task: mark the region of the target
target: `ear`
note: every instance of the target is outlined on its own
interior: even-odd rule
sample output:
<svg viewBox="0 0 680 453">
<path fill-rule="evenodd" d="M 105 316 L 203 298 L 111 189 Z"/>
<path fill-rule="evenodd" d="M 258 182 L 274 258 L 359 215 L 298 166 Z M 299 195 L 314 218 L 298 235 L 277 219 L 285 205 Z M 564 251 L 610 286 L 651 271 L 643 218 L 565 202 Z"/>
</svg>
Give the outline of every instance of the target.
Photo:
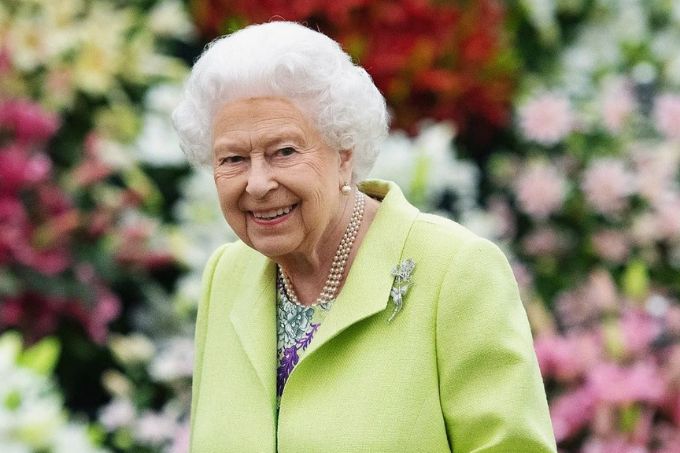
<svg viewBox="0 0 680 453">
<path fill-rule="evenodd" d="M 343 179 L 342 183 L 343 182 L 351 182 L 352 171 L 353 167 L 353 150 L 350 149 L 346 150 L 342 150 L 339 152 L 340 160 L 340 165 L 339 169 L 340 175 Z"/>
</svg>

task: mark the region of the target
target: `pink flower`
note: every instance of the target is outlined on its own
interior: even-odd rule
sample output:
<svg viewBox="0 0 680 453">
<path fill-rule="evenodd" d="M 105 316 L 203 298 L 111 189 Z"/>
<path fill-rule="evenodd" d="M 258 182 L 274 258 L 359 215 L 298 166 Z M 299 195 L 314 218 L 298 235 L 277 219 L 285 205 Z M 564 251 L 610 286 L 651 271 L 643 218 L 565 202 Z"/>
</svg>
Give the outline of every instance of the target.
<svg viewBox="0 0 680 453">
<path fill-rule="evenodd" d="M 627 119 L 635 109 L 635 99 L 628 85 L 619 81 L 611 84 L 604 90 L 602 101 L 602 115 L 604 124 L 612 133 L 616 133 L 620 132 Z"/>
<path fill-rule="evenodd" d="M 70 177 L 76 186 L 81 187 L 85 187 L 96 183 L 108 177 L 113 171 L 112 166 L 104 162 L 100 156 L 104 152 L 102 149 L 101 139 L 97 134 L 92 132 L 86 137 L 84 145 L 85 152 L 84 157 L 79 163 L 71 172 Z"/>
<path fill-rule="evenodd" d="M 23 249 L 32 247 L 28 242 L 30 235 L 30 225 L 28 217 L 21 202 L 15 196 L 2 196 L 0 193 L 0 264 L 7 263 L 15 260 L 15 256 Z"/>
<path fill-rule="evenodd" d="M 186 422 L 181 424 L 177 430 L 175 431 L 175 435 L 172 444 L 170 448 L 169 453 L 189 453 L 190 433 L 190 427 L 188 422 Z"/>
<path fill-rule="evenodd" d="M 51 160 L 41 153 L 30 153 L 25 147 L 18 144 L 13 144 L 4 148 L 0 149 L 0 191 L 7 193 L 12 193 L 45 180 L 50 175 L 51 167 Z"/>
<path fill-rule="evenodd" d="M 111 432 L 123 427 L 127 427 L 131 425 L 135 417 L 135 409 L 132 403 L 127 399 L 115 399 L 105 406 L 99 411 L 99 421 L 107 431 Z"/>
<path fill-rule="evenodd" d="M 7 73 L 12 69 L 12 59 L 9 50 L 6 46 L 0 46 L 0 75 Z"/>
<path fill-rule="evenodd" d="M 488 201 L 487 206 L 487 211 L 493 217 L 499 237 L 513 237 L 516 231 L 515 216 L 507 200 L 498 196 L 491 196 Z"/>
<path fill-rule="evenodd" d="M 0 129 L 4 128 L 9 130 L 14 133 L 16 139 L 20 142 L 26 142 L 33 143 L 46 141 L 54 135 L 59 126 L 59 120 L 57 115 L 45 111 L 37 104 L 24 100 L 11 100 L 0 104 Z"/>
<path fill-rule="evenodd" d="M 634 309 L 626 309 L 623 313 L 619 321 L 627 349 L 630 353 L 637 355 L 643 355 L 648 352 L 651 344 L 662 332 L 662 327 L 658 321 L 642 310 Z"/>
<path fill-rule="evenodd" d="M 191 338 L 175 337 L 166 341 L 161 345 L 160 350 L 149 366 L 149 374 L 155 380 L 161 382 L 171 382 L 175 380 L 191 377 L 193 371 L 194 357 L 194 343 Z"/>
<path fill-rule="evenodd" d="M 680 452 L 680 428 L 679 426 L 667 423 L 660 423 L 655 426 L 655 437 L 660 444 L 660 448 L 654 452 L 656 453 L 676 453 Z"/>
<path fill-rule="evenodd" d="M 533 276 L 531 272 L 527 266 L 522 263 L 518 261 L 512 261 L 511 263 L 512 271 L 520 289 L 523 290 L 528 290 L 531 286 L 533 282 Z"/>
<path fill-rule="evenodd" d="M 669 139 L 680 139 L 680 95 L 676 94 L 664 94 L 657 97 L 654 104 L 653 117 L 657 130 Z"/>
<path fill-rule="evenodd" d="M 146 411 L 137 421 L 134 428 L 135 438 L 141 442 L 147 444 L 158 445 L 172 439 L 177 428 L 177 423 L 174 417 L 167 414 L 163 414 Z"/>
<path fill-rule="evenodd" d="M 624 406 L 636 402 L 644 402 L 655 404 L 661 401 L 665 391 L 665 382 L 657 366 L 652 361 L 636 362 L 633 366 L 622 367 L 613 363 L 601 363 L 592 368 L 588 374 L 587 384 L 599 401 Z"/>
<path fill-rule="evenodd" d="M 656 216 L 648 212 L 646 212 L 634 218 L 631 231 L 631 235 L 635 243 L 642 246 L 648 246 L 660 238 L 660 234 L 658 229 Z"/>
<path fill-rule="evenodd" d="M 539 163 L 537 162 L 532 164 L 521 173 L 515 185 L 515 192 L 520 208 L 529 215 L 538 219 L 544 219 L 560 208 L 566 195 L 567 186 L 566 181 L 562 175 L 552 166 L 546 163 Z"/>
<path fill-rule="evenodd" d="M 615 311 L 618 307 L 619 296 L 614 282 L 610 274 L 603 270 L 597 270 L 590 273 L 586 283 L 573 290 L 564 292 L 559 295 L 555 303 L 555 309 L 562 324 L 568 327 L 573 327 L 587 325 L 596 321 L 605 313 Z"/>
<path fill-rule="evenodd" d="M 59 318 L 71 302 L 63 298 L 51 297 L 34 293 L 25 293 L 14 296 L 4 297 L 2 307 L 0 311 L 0 328 L 13 327 L 19 328 L 30 343 L 54 332 L 58 325 Z"/>
<path fill-rule="evenodd" d="M 640 194 L 644 197 L 654 206 L 658 204 L 678 190 L 677 176 L 680 157 L 676 146 L 667 142 L 657 146 L 653 146 L 647 143 L 641 143 L 634 146 L 631 154 L 635 165 L 636 187 Z"/>
<path fill-rule="evenodd" d="M 32 268 L 45 275 L 56 275 L 67 269 L 71 263 L 71 254 L 68 248 L 57 244 L 54 248 L 43 249 L 32 247 L 23 247 L 17 251 L 16 256 L 17 260 L 23 264 Z"/>
<path fill-rule="evenodd" d="M 666 327 L 670 334 L 680 337 L 680 308 L 677 304 L 673 304 L 668 306 L 667 310 L 664 316 Z M 680 363 L 680 352 L 678 355 L 679 365 Z"/>
<path fill-rule="evenodd" d="M 676 424 L 680 425 L 680 395 L 676 391 L 666 396 L 664 404 L 665 408 L 669 413 L 672 419 Z"/>
<path fill-rule="evenodd" d="M 587 169 L 584 173 L 582 181 L 582 188 L 585 193 L 587 201 L 599 212 L 606 215 L 615 214 L 621 211 L 626 205 L 626 198 L 634 192 L 634 179 L 631 173 L 625 168 L 624 164 L 621 160 L 610 158 L 602 158 L 594 161 Z"/>
<path fill-rule="evenodd" d="M 553 255 L 558 253 L 566 247 L 566 239 L 559 232 L 552 228 L 548 227 L 542 227 L 533 231 L 526 236 L 522 242 L 525 252 L 529 255 L 538 256 Z"/>
<path fill-rule="evenodd" d="M 569 438 L 587 426 L 594 415 L 595 401 L 591 392 L 587 387 L 579 387 L 552 400 L 550 410 L 552 422 L 555 437 L 558 443 Z"/>
<path fill-rule="evenodd" d="M 625 261 L 629 254 L 630 248 L 626 234 L 620 231 L 614 230 L 603 230 L 594 234 L 591 239 L 594 250 L 602 259 L 616 263 L 621 263 Z"/>
<path fill-rule="evenodd" d="M 120 315 L 121 309 L 121 304 L 118 298 L 104 286 L 98 285 L 96 289 L 97 299 L 93 308 L 89 314 L 86 324 L 86 328 L 93 341 L 99 344 L 104 344 L 108 334 L 108 325 Z"/>
<path fill-rule="evenodd" d="M 624 437 L 617 437 L 606 439 L 593 438 L 588 440 L 580 451 L 583 453 L 649 453 L 649 450 L 643 445 L 629 442 Z"/>
<path fill-rule="evenodd" d="M 657 231 L 660 237 L 672 240 L 677 239 L 680 235 L 680 196 L 676 195 L 668 197 L 663 202 L 659 202 L 656 208 L 655 215 Z"/>
<path fill-rule="evenodd" d="M 574 115 L 569 101 L 566 97 L 553 93 L 545 93 L 529 101 L 519 108 L 520 126 L 523 134 L 527 138 L 540 144 L 548 146 L 556 144 L 572 131 L 574 124 Z"/>
<path fill-rule="evenodd" d="M 550 334 L 541 336 L 536 339 L 534 346 L 542 375 L 546 378 L 553 378 L 565 382 L 574 381 L 584 374 L 591 366 L 597 362 L 601 348 L 598 339 L 592 334 L 582 333 L 578 334 L 574 333 L 564 337 Z"/>
</svg>

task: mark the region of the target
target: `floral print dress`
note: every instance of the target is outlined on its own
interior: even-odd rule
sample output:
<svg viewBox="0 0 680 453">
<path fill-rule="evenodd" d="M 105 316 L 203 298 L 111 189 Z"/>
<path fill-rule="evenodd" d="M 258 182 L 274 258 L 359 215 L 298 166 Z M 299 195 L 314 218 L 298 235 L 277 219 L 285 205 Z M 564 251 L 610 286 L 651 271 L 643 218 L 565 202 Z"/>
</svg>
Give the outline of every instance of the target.
<svg viewBox="0 0 680 453">
<path fill-rule="evenodd" d="M 334 301 L 316 305 L 306 306 L 294 303 L 288 298 L 280 274 L 277 278 L 277 346 L 278 358 L 277 381 L 277 409 L 280 405 L 280 401 L 286 381 L 303 354 L 311 342 L 321 323 L 329 311 Z"/>
</svg>

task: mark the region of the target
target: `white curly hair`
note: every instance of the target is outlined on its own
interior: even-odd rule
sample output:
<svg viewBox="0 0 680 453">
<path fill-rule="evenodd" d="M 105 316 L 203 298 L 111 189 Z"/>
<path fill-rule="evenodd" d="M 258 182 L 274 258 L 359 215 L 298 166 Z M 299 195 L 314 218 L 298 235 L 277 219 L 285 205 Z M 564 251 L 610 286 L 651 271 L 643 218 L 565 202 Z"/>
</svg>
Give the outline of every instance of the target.
<svg viewBox="0 0 680 453">
<path fill-rule="evenodd" d="M 381 141 L 387 136 L 388 118 L 385 100 L 366 71 L 353 63 L 337 42 L 322 34 L 297 23 L 278 21 L 246 27 L 232 34 L 220 38 L 209 44 L 195 64 L 184 88 L 183 98 L 172 114 L 172 119 L 179 136 L 181 146 L 191 163 L 201 166 L 210 166 L 212 162 L 212 127 L 214 115 L 223 104 L 236 100 L 259 97 L 274 96 L 287 98 L 305 113 L 333 150 L 353 150 L 353 164 L 352 181 L 356 183 L 366 178 L 376 159 Z"/>
</svg>

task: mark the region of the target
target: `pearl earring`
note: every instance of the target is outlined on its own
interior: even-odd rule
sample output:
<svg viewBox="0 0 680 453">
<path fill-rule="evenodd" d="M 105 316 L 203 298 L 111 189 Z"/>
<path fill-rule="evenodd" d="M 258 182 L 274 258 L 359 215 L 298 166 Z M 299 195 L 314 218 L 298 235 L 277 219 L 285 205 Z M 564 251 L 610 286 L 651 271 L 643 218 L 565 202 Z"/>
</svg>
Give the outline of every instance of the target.
<svg viewBox="0 0 680 453">
<path fill-rule="evenodd" d="M 346 182 L 342 185 L 341 189 L 341 193 L 344 195 L 348 195 L 351 193 L 352 189 L 350 185 Z"/>
</svg>

